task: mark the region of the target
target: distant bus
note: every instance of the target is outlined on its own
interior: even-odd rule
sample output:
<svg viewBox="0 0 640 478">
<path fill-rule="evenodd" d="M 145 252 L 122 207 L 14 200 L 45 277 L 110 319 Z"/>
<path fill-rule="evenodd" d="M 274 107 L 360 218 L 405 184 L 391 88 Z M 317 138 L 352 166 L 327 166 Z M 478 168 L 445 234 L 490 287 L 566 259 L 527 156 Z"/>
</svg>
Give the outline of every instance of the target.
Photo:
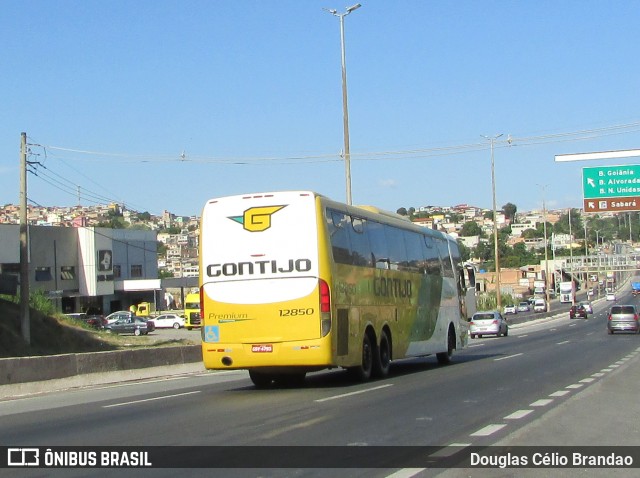
<svg viewBox="0 0 640 478">
<path fill-rule="evenodd" d="M 401 216 L 371 208 L 347 206 L 312 192 L 290 191 L 226 197 L 207 201 L 202 213 L 200 239 L 200 289 L 202 309 L 202 350 L 206 369 L 247 369 L 256 387 L 266 387 L 274 383 L 302 383 L 307 372 L 328 368 L 345 367 L 356 380 L 387 376 L 392 360 L 436 354 L 439 363 L 449 363 L 455 349 L 463 348 L 468 342 L 468 320 L 475 311 L 475 275 L 473 269 L 463 267 L 457 242 L 443 233 L 415 225 Z"/>
<path fill-rule="evenodd" d="M 195 327 L 201 327 L 200 297 L 200 293 L 191 293 L 186 295 L 185 300 L 184 308 L 185 324 L 185 329 L 190 330 Z"/>
</svg>

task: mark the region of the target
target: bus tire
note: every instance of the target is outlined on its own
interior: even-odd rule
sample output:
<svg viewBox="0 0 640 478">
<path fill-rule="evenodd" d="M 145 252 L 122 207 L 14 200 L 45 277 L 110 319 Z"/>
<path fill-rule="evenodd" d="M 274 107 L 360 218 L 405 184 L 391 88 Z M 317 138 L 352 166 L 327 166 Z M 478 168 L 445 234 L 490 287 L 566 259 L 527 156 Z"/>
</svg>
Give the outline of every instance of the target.
<svg viewBox="0 0 640 478">
<path fill-rule="evenodd" d="M 377 353 L 375 354 L 374 371 L 375 376 L 382 378 L 387 377 L 389 373 L 391 360 L 391 344 L 387 332 L 383 331 L 380 338 L 380 343 L 377 349 Z"/>
<path fill-rule="evenodd" d="M 447 351 L 438 353 L 436 355 L 439 364 L 444 365 L 450 364 L 452 360 L 453 352 L 455 348 L 455 334 L 451 326 L 449 329 L 447 343 Z"/>
<path fill-rule="evenodd" d="M 300 387 L 304 386 L 305 382 L 306 372 L 301 372 L 299 373 L 285 373 L 277 375 L 274 380 L 279 385 L 286 387 Z"/>
<path fill-rule="evenodd" d="M 249 370 L 249 375 L 251 380 L 256 388 L 264 388 L 268 387 L 272 384 L 273 380 L 273 376 L 270 374 L 256 372 L 252 370 Z"/>
<path fill-rule="evenodd" d="M 363 337 L 362 347 L 361 364 L 357 366 L 348 368 L 348 370 L 353 379 L 362 382 L 369 380 L 372 374 L 374 361 L 374 351 L 371 339 L 368 333 L 366 331 Z"/>
</svg>

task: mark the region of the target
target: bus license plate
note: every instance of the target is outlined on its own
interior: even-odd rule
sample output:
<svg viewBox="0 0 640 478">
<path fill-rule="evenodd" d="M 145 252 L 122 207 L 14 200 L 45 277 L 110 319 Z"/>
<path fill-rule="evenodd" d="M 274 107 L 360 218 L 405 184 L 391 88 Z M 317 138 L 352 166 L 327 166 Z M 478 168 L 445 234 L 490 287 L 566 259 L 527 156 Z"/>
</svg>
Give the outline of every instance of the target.
<svg viewBox="0 0 640 478">
<path fill-rule="evenodd" d="M 269 344 L 263 344 L 259 345 L 252 345 L 251 351 L 254 353 L 269 353 L 273 352 L 273 345 Z"/>
</svg>

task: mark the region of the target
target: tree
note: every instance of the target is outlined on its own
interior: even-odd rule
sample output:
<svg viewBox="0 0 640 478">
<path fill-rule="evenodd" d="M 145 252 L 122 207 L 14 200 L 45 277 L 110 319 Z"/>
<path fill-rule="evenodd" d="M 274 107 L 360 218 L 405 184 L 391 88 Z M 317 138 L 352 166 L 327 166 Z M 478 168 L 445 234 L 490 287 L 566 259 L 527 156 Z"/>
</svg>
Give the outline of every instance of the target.
<svg viewBox="0 0 640 478">
<path fill-rule="evenodd" d="M 398 215 L 407 216 L 408 214 L 407 209 L 403 207 L 401 207 L 396 211 Z"/>
<path fill-rule="evenodd" d="M 463 237 L 479 236 L 483 233 L 480 227 L 475 221 L 470 221 L 465 223 L 464 223 L 461 229 L 459 234 Z"/>
<path fill-rule="evenodd" d="M 515 219 L 515 217 L 517 210 L 517 206 L 514 204 L 509 202 L 502 206 L 502 210 L 504 213 L 506 218 L 511 220 Z"/>
</svg>

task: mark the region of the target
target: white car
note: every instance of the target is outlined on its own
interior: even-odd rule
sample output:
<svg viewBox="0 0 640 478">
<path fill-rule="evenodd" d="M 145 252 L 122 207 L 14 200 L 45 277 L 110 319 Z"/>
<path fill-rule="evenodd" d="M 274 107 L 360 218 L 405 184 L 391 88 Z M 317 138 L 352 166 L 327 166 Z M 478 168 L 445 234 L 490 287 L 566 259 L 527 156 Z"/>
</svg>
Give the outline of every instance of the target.
<svg viewBox="0 0 640 478">
<path fill-rule="evenodd" d="M 185 327 L 185 318 L 180 316 L 176 314 L 170 314 L 162 314 L 149 320 L 154 322 L 156 329 L 163 328 L 172 328 L 177 329 Z"/>
<path fill-rule="evenodd" d="M 546 303 L 544 299 L 536 299 L 534 302 L 533 308 L 534 312 L 545 312 L 547 311 L 547 307 Z"/>
<path fill-rule="evenodd" d="M 616 297 L 615 293 L 611 292 L 608 292 L 606 295 L 606 300 L 609 301 L 616 301 Z"/>
<path fill-rule="evenodd" d="M 516 314 L 519 312 L 514 304 L 509 304 L 504 307 L 504 314 Z"/>
</svg>

